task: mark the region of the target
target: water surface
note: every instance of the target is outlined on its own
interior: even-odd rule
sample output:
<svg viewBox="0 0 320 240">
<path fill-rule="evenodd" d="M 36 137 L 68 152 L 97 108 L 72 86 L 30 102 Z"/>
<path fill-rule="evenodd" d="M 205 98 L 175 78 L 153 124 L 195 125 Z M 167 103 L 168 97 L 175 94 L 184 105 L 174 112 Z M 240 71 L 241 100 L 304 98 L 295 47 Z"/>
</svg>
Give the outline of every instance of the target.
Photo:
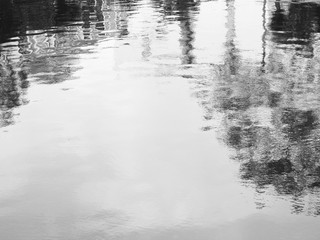
<svg viewBox="0 0 320 240">
<path fill-rule="evenodd" d="M 173 1 L 139 0 L 135 1 L 77 0 L 2 0 L 0 4 L 0 199 L 0 238 L 14 240 L 71 239 L 213 239 L 217 240 L 284 239 L 302 239 L 311 240 L 319 238 L 320 184 L 319 72 L 320 68 L 320 4 L 310 1 L 246 1 L 234 0 L 202 1 L 180 0 Z"/>
</svg>

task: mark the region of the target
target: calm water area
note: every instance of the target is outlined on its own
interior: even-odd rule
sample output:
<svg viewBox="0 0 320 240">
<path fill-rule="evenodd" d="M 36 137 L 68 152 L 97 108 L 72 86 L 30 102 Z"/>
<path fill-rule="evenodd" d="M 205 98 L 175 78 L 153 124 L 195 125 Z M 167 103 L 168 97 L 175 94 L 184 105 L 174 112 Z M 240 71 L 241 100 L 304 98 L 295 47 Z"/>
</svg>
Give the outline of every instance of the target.
<svg viewBox="0 0 320 240">
<path fill-rule="evenodd" d="M 266 240 L 320 240 L 320 3 L 316 1 L 254 0 L 61 0 L 0 0 L 0 240 Z"/>
</svg>

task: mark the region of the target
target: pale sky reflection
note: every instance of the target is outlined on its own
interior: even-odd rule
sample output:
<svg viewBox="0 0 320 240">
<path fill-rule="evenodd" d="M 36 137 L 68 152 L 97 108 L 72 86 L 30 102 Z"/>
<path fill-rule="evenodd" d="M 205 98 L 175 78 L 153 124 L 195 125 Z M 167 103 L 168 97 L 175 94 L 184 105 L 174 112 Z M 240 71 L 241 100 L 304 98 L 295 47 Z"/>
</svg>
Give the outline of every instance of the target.
<svg viewBox="0 0 320 240">
<path fill-rule="evenodd" d="M 91 55 L 80 55 L 80 70 L 74 73 L 76 80 L 63 82 L 57 85 L 35 85 L 28 90 L 29 104 L 18 110 L 20 122 L 7 128 L 7 132 L 1 135 L 0 144 L 6 146 L 2 151 L 0 197 L 0 203 L 12 202 L 0 208 L 0 230 L 14 239 L 22 239 L 23 235 L 34 236 L 36 240 L 48 235 L 57 239 L 85 239 L 86 234 L 97 233 L 102 238 L 108 236 L 120 236 L 126 239 L 198 239 L 208 239 L 210 235 L 217 239 L 281 239 L 290 228 L 290 239 L 299 239 L 311 229 L 315 234 L 307 240 L 315 239 L 318 227 L 309 218 L 296 216 L 289 222 L 285 222 L 290 210 L 283 200 L 267 194 L 263 200 L 268 203 L 266 208 L 258 211 L 255 201 L 259 200 L 254 189 L 241 185 L 238 178 L 239 164 L 230 158 L 230 150 L 219 140 L 217 131 L 204 132 L 199 130 L 203 124 L 202 109 L 192 95 L 191 82 L 182 76 L 189 71 L 180 64 L 179 25 L 176 21 L 168 25 L 166 38 L 158 38 L 155 29 L 159 23 L 149 20 L 149 16 L 158 19 L 158 13 L 145 1 L 141 5 L 138 13 L 129 17 L 127 30 L 136 34 L 121 40 L 102 41 L 98 43 L 99 50 Z M 194 48 L 195 61 L 205 66 L 193 68 L 195 73 L 205 75 L 212 70 L 209 64 L 223 64 L 223 58 L 228 14 L 224 0 L 201 3 L 199 14 L 196 18 Z M 262 2 L 248 1 L 248 3 L 236 5 L 235 19 L 237 47 L 241 50 L 241 58 L 254 62 L 260 62 L 262 53 Z M 21 227 L 19 233 L 13 231 L 15 224 Z M 9 221 L 9 228 L 2 227 L 5 221 Z M 283 217 L 273 217 L 281 211 Z M 143 43 L 142 35 L 149 39 Z"/>
</svg>

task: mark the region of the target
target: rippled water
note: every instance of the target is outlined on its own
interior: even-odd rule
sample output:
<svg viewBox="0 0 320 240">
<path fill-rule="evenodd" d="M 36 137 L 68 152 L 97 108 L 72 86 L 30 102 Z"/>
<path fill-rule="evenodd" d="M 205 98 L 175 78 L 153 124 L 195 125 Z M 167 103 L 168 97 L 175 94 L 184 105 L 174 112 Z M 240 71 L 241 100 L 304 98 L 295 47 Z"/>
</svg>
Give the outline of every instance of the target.
<svg viewBox="0 0 320 240">
<path fill-rule="evenodd" d="M 63 240 L 84 239 L 200 239 L 229 240 L 319 239 L 320 191 L 320 84 L 320 5 L 315 1 L 219 0 L 215 1 L 161 0 L 112 1 L 108 0 L 1 0 L 0 8 L 0 239 L 17 240 L 59 239 Z"/>
</svg>

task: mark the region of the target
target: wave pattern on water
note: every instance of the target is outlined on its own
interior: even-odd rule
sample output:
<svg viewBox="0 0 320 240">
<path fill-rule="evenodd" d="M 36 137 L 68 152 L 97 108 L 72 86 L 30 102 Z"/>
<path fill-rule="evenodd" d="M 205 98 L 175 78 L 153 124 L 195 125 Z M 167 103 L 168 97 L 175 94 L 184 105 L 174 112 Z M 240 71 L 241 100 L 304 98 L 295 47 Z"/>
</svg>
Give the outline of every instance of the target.
<svg viewBox="0 0 320 240">
<path fill-rule="evenodd" d="M 238 227 L 241 234 L 250 233 L 242 239 L 263 239 L 262 232 L 270 233 L 265 225 L 274 227 L 276 220 L 288 228 L 305 221 L 309 223 L 314 232 L 320 212 L 320 103 L 319 95 L 320 59 L 320 4 L 314 1 L 249 0 L 245 2 L 234 0 L 208 1 L 186 0 L 1 0 L 0 5 L 0 128 L 11 131 L 3 134 L 3 142 L 20 143 L 22 147 L 18 154 L 6 149 L 1 152 L 10 159 L 3 162 L 3 182 L 12 182 L 0 197 L 5 209 L 0 221 L 23 227 L 19 233 L 0 224 L 0 230 L 13 239 L 23 239 L 24 235 L 41 238 L 70 239 L 106 238 L 125 239 L 151 239 L 174 239 L 176 235 L 182 239 L 210 239 L 213 233 L 219 239 L 238 239 L 229 230 L 229 225 Z M 75 92 L 59 94 L 54 89 L 72 81 Z M 30 103 L 30 92 L 38 87 L 31 96 L 39 96 L 40 89 L 49 94 L 36 104 Z M 308 229 L 296 229 L 289 233 L 295 237 L 306 232 L 314 240 Z M 39 109 L 44 112 L 41 120 L 29 116 Z M 38 126 L 44 132 L 35 132 L 30 141 L 30 129 Z M 27 103 L 30 108 L 23 117 L 18 116 Z M 238 173 L 234 180 L 232 163 Z M 279 226 L 279 236 L 287 236 Z M 22 183 L 25 174 L 30 182 Z M 225 235 L 218 235 L 220 227 Z M 23 192 L 25 200 L 17 193 Z M 67 232 L 71 227 L 75 232 Z"/>
</svg>

